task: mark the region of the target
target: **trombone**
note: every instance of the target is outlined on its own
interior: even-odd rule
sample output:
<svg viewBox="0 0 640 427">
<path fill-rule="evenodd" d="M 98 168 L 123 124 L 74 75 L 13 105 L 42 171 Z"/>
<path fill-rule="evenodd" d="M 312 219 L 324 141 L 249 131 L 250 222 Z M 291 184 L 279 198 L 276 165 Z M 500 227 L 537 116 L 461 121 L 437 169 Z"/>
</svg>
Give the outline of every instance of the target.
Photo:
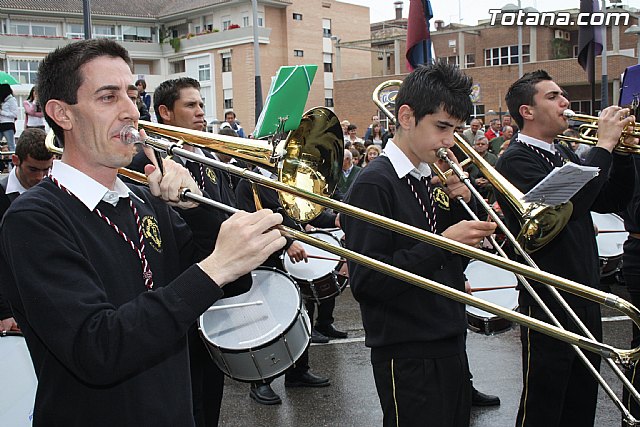
<svg viewBox="0 0 640 427">
<path fill-rule="evenodd" d="M 529 266 L 539 268 L 529 254 L 543 246 L 555 237 L 567 223 L 573 207 L 569 204 L 560 206 L 560 209 L 549 211 L 549 207 L 537 207 L 532 204 L 526 205 L 520 201 L 522 193 L 503 177 L 491 166 L 459 135 L 455 134 L 456 145 L 467 157 L 469 161 L 477 166 L 483 174 L 505 197 L 522 218 L 529 216 L 516 239 L 506 226 L 471 183 L 461 166 L 451 160 L 444 148 L 439 149 L 437 154 L 468 188 L 490 217 L 496 222 L 507 238 Z M 637 424 L 637 422 L 591 362 L 587 358 L 578 345 L 572 344 L 574 350 L 587 368 L 620 410 L 625 420 L 630 424 Z M 547 288 L 577 326 L 591 339 L 595 339 L 593 335 L 570 307 L 554 286 L 546 284 Z M 400 86 L 402 82 L 398 80 L 382 82 L 373 92 L 373 102 L 392 120 L 396 120 L 385 104 L 385 97 L 380 96 L 380 91 L 390 86 Z M 562 328 L 561 324 L 523 275 L 516 274 L 518 279 L 556 326 Z M 636 401 L 640 402 L 640 395 L 616 364 L 609 358 L 605 359 Z M 561 220 L 553 221 L 551 231 L 540 234 L 540 225 L 547 222 L 541 219 L 550 215 L 558 216 Z M 502 257 L 509 258 L 496 242 L 494 238 L 490 236 L 489 241 Z M 478 218 L 461 197 L 460 202 L 473 219 L 478 220 Z M 444 183 L 444 174 L 434 165 L 434 169 Z"/>
<path fill-rule="evenodd" d="M 207 149 L 225 144 L 221 136 L 180 129 L 180 138 L 169 129 L 158 130 L 159 137 L 149 137 L 141 141 L 135 128 L 130 128 L 122 141 L 142 143 L 168 155 L 177 155 L 249 180 L 254 183 L 297 197 L 304 198 L 311 202 L 387 229 L 394 231 L 470 258 L 478 259 L 532 279 L 548 284 L 622 312 L 640 326 L 640 311 L 631 304 L 615 295 L 606 293 L 520 263 L 491 254 L 444 237 L 329 198 L 309 190 L 271 179 L 259 174 L 194 153 L 182 147 L 183 143 Z M 461 303 L 471 305 L 573 345 L 583 348 L 606 358 L 612 358 L 626 365 L 640 359 L 640 347 L 628 350 L 615 348 L 611 346 L 507 309 L 436 282 L 341 247 L 335 247 L 296 230 L 282 227 L 283 232 L 296 239 L 416 286 L 433 292 Z M 303 144 L 314 132 L 314 127 L 321 128 L 326 126 L 314 116 L 313 110 L 303 117 L 300 133 L 294 144 Z M 231 213 L 236 210 L 219 202 L 210 200 L 183 190 L 181 197 L 219 208 Z M 286 148 L 287 152 L 299 153 L 301 158 L 290 157 L 291 164 L 304 163 L 305 146 Z M 55 145 L 55 138 L 51 132 L 47 137 L 46 144 L 52 151 L 61 152 Z M 232 142 L 242 145 L 245 141 L 241 138 L 233 138 Z M 333 117 L 327 111 L 321 113 L 331 121 Z M 306 184 L 302 179 L 298 184 Z M 310 167 L 302 164 L 303 168 Z"/>
<path fill-rule="evenodd" d="M 583 114 L 579 114 L 567 108 L 562 114 L 568 119 L 584 123 L 579 126 L 578 131 L 579 137 L 574 137 L 563 135 L 557 135 L 557 139 L 562 141 L 569 142 L 580 143 L 595 146 L 597 142 L 598 121 L 598 117 Z M 624 154 L 640 154 L 640 144 L 625 143 L 626 137 L 640 138 L 640 123 L 636 122 L 627 125 L 623 131 L 619 142 L 613 151 Z"/>
</svg>

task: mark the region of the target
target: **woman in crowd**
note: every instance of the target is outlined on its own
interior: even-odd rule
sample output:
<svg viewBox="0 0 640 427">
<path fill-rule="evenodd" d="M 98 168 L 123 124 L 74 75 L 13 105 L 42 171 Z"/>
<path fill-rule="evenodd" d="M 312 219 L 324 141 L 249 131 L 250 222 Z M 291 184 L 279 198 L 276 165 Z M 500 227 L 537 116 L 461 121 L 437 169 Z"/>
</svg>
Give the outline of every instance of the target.
<svg viewBox="0 0 640 427">
<path fill-rule="evenodd" d="M 43 112 L 38 99 L 38 94 L 35 85 L 31 90 L 27 98 L 23 103 L 24 108 L 26 117 L 25 124 L 25 128 L 39 128 L 43 130 L 45 129 L 45 120 L 43 116 Z"/>
<path fill-rule="evenodd" d="M 18 104 L 11 88 L 9 84 L 0 84 L 0 139 L 4 138 L 6 139 L 9 151 L 15 151 L 15 141 L 14 137 L 16 129 L 15 126 L 15 121 L 18 116 Z"/>
<path fill-rule="evenodd" d="M 379 146 L 373 144 L 368 146 L 365 152 L 364 161 L 362 166 L 365 167 L 372 161 L 376 158 L 381 154 L 381 150 Z"/>
</svg>

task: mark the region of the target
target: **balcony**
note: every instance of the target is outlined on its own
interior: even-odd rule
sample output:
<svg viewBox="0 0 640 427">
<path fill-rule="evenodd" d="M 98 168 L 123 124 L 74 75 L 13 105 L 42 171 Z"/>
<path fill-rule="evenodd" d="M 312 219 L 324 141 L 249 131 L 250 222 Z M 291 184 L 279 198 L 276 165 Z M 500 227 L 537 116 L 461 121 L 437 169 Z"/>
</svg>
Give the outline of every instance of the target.
<svg viewBox="0 0 640 427">
<path fill-rule="evenodd" d="M 253 42 L 253 27 L 249 26 L 216 32 L 198 34 L 180 38 L 180 46 L 177 52 L 181 54 L 188 54 L 206 50 L 215 49 Z M 271 28 L 258 27 L 258 37 L 261 43 L 269 43 L 269 39 L 271 31 Z M 164 56 L 173 56 L 176 52 L 168 42 L 162 45 Z"/>
</svg>

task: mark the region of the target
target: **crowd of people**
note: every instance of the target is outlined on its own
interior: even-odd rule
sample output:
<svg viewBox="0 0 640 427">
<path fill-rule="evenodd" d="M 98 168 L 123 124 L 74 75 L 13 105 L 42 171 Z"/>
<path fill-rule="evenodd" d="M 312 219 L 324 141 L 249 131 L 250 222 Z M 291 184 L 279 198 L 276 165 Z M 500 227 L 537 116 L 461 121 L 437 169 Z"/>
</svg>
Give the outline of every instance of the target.
<svg viewBox="0 0 640 427">
<path fill-rule="evenodd" d="M 306 263 L 310 257 L 301 243 L 280 232 L 279 225 L 311 233 L 317 228 L 343 230 L 346 248 L 466 293 L 466 257 L 359 219 L 327 210 L 306 226 L 286 216 L 274 189 L 254 189 L 250 181 L 178 155 L 160 159 L 150 148 L 131 143 L 124 135 L 153 112 L 158 123 L 196 131 L 207 131 L 199 81 L 188 77 L 166 80 L 147 94 L 145 80 L 133 81 L 129 52 L 113 40 L 101 39 L 75 42 L 49 53 L 39 69 L 39 82 L 24 103 L 28 118 L 11 159 L 13 169 L 0 183 L 0 331 L 21 331 L 27 343 L 38 381 L 32 425 L 152 425 L 217 426 L 223 397 L 225 367 L 216 363 L 198 333 L 197 320 L 214 302 L 246 293 L 252 286 L 252 272 L 262 265 L 284 270 L 283 259 Z M 554 144 L 558 134 L 571 132 L 563 112 L 570 105 L 565 93 L 544 70 L 528 73 L 513 83 L 506 96 L 509 115 L 491 120 L 486 130 L 480 118 L 471 118 L 471 78 L 452 64 L 440 63 L 417 68 L 406 77 L 396 97 L 394 119 L 384 127 L 376 115 L 360 139 L 357 126 L 343 119 L 344 146 L 342 172 L 333 198 L 475 248 L 496 232 L 496 223 L 472 218 L 459 199 L 481 214 L 469 188 L 453 173 L 443 182 L 432 169 L 449 167 L 436 153 L 442 148 L 457 162 L 455 143 L 462 140 L 524 193 L 567 161 L 598 167 L 601 172 L 571 199 L 573 213 L 561 234 L 531 255 L 541 269 L 597 289 L 599 281 L 599 260 L 590 212 L 627 212 L 631 225 L 637 216 L 636 168 L 632 156 L 614 151 L 625 127 L 635 120 L 632 110 L 619 107 L 605 107 L 599 119 L 598 143 L 587 151 L 578 144 Z M 432 425 L 468 427 L 472 405 L 499 405 L 499 398 L 481 393 L 473 387 L 466 346 L 467 323 L 465 305 L 348 260 L 348 281 L 360 309 L 384 426 Z M 568 344 L 521 327 L 523 386 L 516 426 L 593 426 L 598 385 Z M 321 343 L 349 336 L 334 325 L 335 294 L 324 299 L 308 297 L 303 301 L 312 324 L 307 341 Z M 508 229 L 517 235 L 521 219 L 481 170 L 473 165 L 467 170 L 472 183 L 487 201 L 501 204 Z M 308 348 L 283 374 L 285 387 L 329 387 L 331 378 L 312 372 Z M 567 295 L 567 302 L 597 338 L 603 336 L 599 305 Z M 7 140 L 15 134 L 15 96 L 1 85 L 0 131 Z M 272 171 L 245 163 L 243 159 L 185 144 L 185 151 L 272 177 Z M 248 385 L 249 397 L 259 404 L 271 405 L 283 402 L 271 387 L 274 377 L 264 377 Z M 518 310 L 538 319 L 548 320 L 537 300 L 521 290 Z M 185 191 L 214 199 L 241 210 L 232 215 L 182 197 Z M 232 111 L 227 111 L 219 134 L 250 139 Z M 567 329 L 575 328 L 540 283 L 533 286 Z M 44 119 L 65 151 L 58 160 L 45 148 Z M 143 187 L 118 176 L 124 166 L 144 174 L 149 186 Z M 587 355 L 598 370 L 599 356 Z M 638 275 L 630 268 L 629 281 Z"/>
</svg>

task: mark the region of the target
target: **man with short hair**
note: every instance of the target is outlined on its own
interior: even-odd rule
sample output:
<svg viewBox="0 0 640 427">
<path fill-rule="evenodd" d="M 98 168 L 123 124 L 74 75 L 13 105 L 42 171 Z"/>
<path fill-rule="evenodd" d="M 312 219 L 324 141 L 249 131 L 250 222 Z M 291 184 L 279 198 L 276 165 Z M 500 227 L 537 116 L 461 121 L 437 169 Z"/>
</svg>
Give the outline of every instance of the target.
<svg viewBox="0 0 640 427">
<path fill-rule="evenodd" d="M 489 128 L 485 133 L 486 138 L 490 143 L 493 139 L 502 135 L 500 120 L 497 118 L 493 118 L 495 119 L 490 120 Z"/>
<path fill-rule="evenodd" d="M 512 137 L 514 132 L 513 127 L 509 126 L 505 126 L 502 130 L 502 134 L 496 138 L 492 139 L 489 144 L 489 151 L 495 155 L 499 155 L 502 149 L 504 143 L 510 141 Z"/>
<path fill-rule="evenodd" d="M 358 175 L 362 169 L 361 167 L 353 164 L 353 154 L 349 149 L 345 149 L 344 153 L 342 169 L 342 174 L 340 178 L 336 187 L 336 193 L 335 197 L 341 200 L 345 197 L 355 179 Z"/>
<path fill-rule="evenodd" d="M 47 121 L 64 147 L 61 161 L 54 161 L 50 176 L 18 198 L 5 214 L 0 235 L 0 269 L 7 278 L 0 283 L 24 335 L 38 379 L 33 418 L 34 426 L 118 426 L 149 425 L 194 426 L 187 342 L 188 329 L 223 294 L 222 287 L 246 276 L 287 241 L 274 227 L 280 224 L 283 216 L 265 210 L 250 214 L 241 211 L 220 225 L 203 206 L 180 198 L 182 188 L 199 195 L 203 194 L 185 168 L 165 159 L 163 175 L 156 163 L 145 168 L 149 188 L 124 184 L 118 177 L 118 169 L 128 165 L 137 151 L 127 136 L 137 126 L 139 111 L 126 93 L 132 77 L 132 62 L 125 48 L 110 39 L 92 39 L 71 43 L 48 54 L 40 64 L 38 90 Z"/>
<path fill-rule="evenodd" d="M 590 212 L 619 212 L 627 205 L 633 193 L 635 174 L 631 156 L 614 153 L 624 127 L 636 120 L 627 109 L 612 105 L 604 109 L 598 120 L 598 141 L 587 157 L 585 164 L 599 168 L 599 173 L 571 198 L 573 210 L 563 230 L 550 242 L 530 254 L 540 269 L 597 289 L 600 281 L 599 261 L 593 223 Z M 599 384 L 570 345 L 521 325 L 523 385 L 516 425 L 520 427 L 590 426 L 594 424 Z M 528 192 L 555 169 L 567 162 L 582 163 L 572 150 L 560 144 L 554 144 L 555 137 L 568 128 L 568 120 L 563 113 L 571 105 L 565 93 L 544 69 L 526 74 L 512 84 L 507 93 L 506 100 L 511 115 L 521 130 L 496 163 L 496 170 L 523 193 Z M 602 337 L 602 328 L 600 306 L 594 302 L 571 294 L 561 293 L 569 305 L 599 342 Z M 565 328 L 576 332 L 575 324 L 556 300 L 542 284 L 531 280 L 532 286 Z M 529 293 L 521 290 L 519 294 L 519 311 L 542 321 L 549 322 L 548 316 Z M 510 231 L 517 235 L 520 231 L 520 214 L 512 209 L 505 195 L 496 193 Z M 585 355 L 597 370 L 600 365 L 600 356 L 585 350 Z"/>
<path fill-rule="evenodd" d="M 473 145 L 477 137 L 485 135 L 482 129 L 482 123 L 479 119 L 475 118 L 470 121 L 470 127 L 463 132 L 463 138 L 467 141 L 469 145 Z"/>
<path fill-rule="evenodd" d="M 14 166 L 8 175 L 0 179 L 0 220 L 12 202 L 20 195 L 40 182 L 47 174 L 53 162 L 53 154 L 45 146 L 46 132 L 39 128 L 24 129 L 18 140 L 15 154 L 12 155 L 12 162 Z M 0 292 L 0 332 L 20 330 L 19 329 L 8 304 Z"/>
<path fill-rule="evenodd" d="M 142 100 L 139 94 L 137 87 L 134 85 L 129 85 L 127 90 L 127 94 L 131 100 L 135 103 L 139 111 L 140 115 L 140 120 L 150 121 L 151 117 L 148 109 L 146 105 Z"/>
<path fill-rule="evenodd" d="M 244 138 L 246 137 L 243 129 L 240 125 L 236 119 L 236 115 L 234 111 L 228 110 L 230 111 L 225 112 L 225 120 L 238 135 L 239 137 Z"/>
</svg>

